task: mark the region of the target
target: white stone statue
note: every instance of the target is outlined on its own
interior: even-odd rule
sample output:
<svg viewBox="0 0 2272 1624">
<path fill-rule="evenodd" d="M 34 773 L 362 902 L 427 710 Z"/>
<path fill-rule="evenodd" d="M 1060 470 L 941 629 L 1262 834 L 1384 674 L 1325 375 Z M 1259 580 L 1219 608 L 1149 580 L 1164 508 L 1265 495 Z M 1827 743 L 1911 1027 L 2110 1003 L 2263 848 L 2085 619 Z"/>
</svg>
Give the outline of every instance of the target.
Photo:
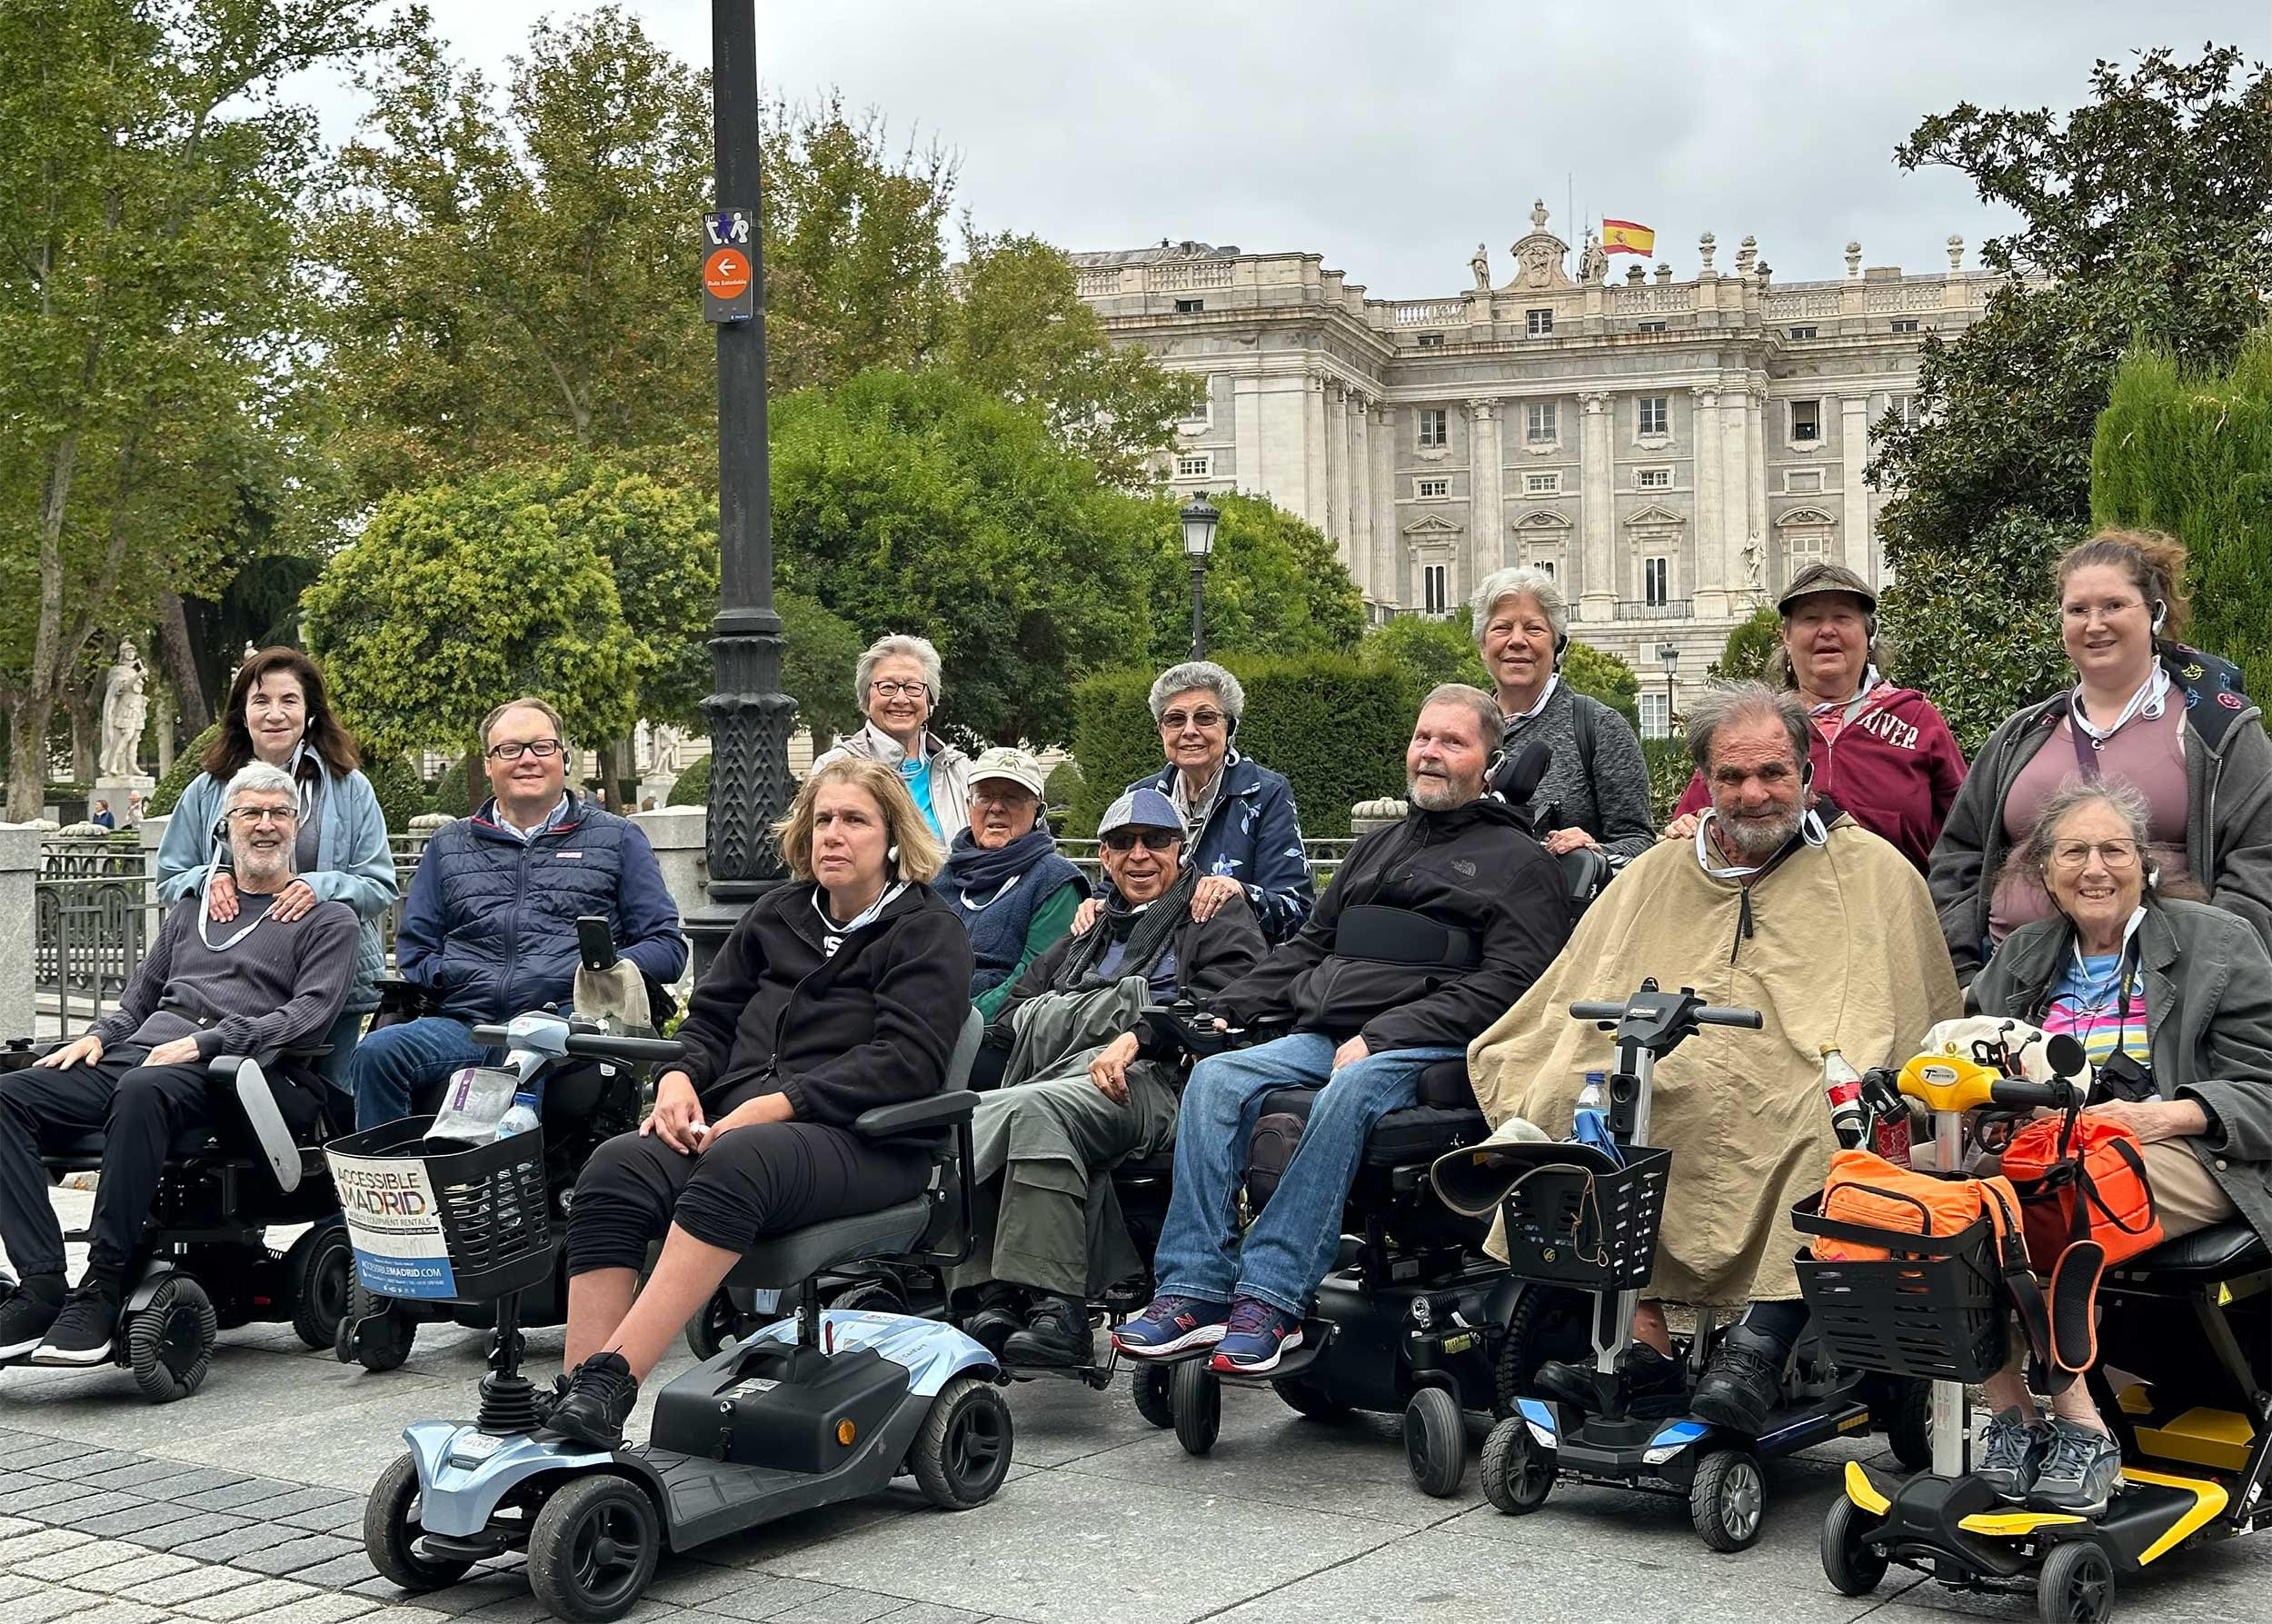
<svg viewBox="0 0 2272 1624">
<path fill-rule="evenodd" d="M 1488 292 L 1490 288 L 1490 281 L 1487 244 L 1480 242 L 1470 262 L 1476 290 Z"/>
<path fill-rule="evenodd" d="M 1598 240 L 1590 227 L 1587 233 L 1580 265 L 1579 283 L 1590 284 L 1605 281 L 1609 267 L 1609 257 Z"/>
<path fill-rule="evenodd" d="M 121 640 L 116 659 L 106 676 L 101 707 L 101 730 L 97 769 L 103 776 L 125 779 L 138 775 L 138 749 L 147 718 L 146 672 L 132 640 Z"/>
<path fill-rule="evenodd" d="M 1764 594 L 1765 583 L 1763 549 L 1759 538 L 1756 535 L 1748 536 L 1741 549 L 1746 590 L 1756 596 Z"/>
</svg>

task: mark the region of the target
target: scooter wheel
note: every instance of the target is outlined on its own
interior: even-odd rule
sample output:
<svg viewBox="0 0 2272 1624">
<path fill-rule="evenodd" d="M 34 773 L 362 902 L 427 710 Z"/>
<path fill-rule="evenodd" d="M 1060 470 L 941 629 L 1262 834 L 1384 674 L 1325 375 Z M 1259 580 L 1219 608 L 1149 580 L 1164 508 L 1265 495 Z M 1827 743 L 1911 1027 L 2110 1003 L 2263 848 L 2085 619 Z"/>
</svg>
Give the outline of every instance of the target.
<svg viewBox="0 0 2272 1624">
<path fill-rule="evenodd" d="M 575 1478 L 546 1499 L 531 1528 L 526 1568 L 534 1598 L 553 1616 L 578 1624 L 607 1624 L 631 1609 L 652 1579 L 660 1552 L 660 1529 L 654 1503 L 641 1485 L 613 1474 L 600 1473 Z"/>
<path fill-rule="evenodd" d="M 1464 1478 L 1468 1450 L 1464 1415 L 1456 1397 L 1442 1388 L 1430 1386 L 1417 1390 L 1408 1403 L 1403 1420 L 1403 1435 L 1408 1464 L 1417 1486 L 1432 1498 L 1447 1498 L 1458 1493 Z"/>
<path fill-rule="evenodd" d="M 852 1311 L 871 1311 L 889 1313 L 904 1313 L 909 1307 L 902 1293 L 890 1283 L 881 1280 L 860 1281 L 827 1300 L 827 1308 Z"/>
<path fill-rule="evenodd" d="M 1731 1552 L 1747 1549 L 1758 1540 L 1764 1528 L 1765 1496 L 1764 1475 L 1759 1460 L 1747 1450 L 1718 1450 L 1707 1455 L 1699 1462 L 1689 1494 L 1693 1526 L 1707 1545 L 1717 1551 Z"/>
<path fill-rule="evenodd" d="M 1188 1454 L 1201 1458 L 1209 1453 L 1219 1437 L 1221 1425 L 1221 1386 L 1220 1378 L 1209 1368 L 1206 1358 L 1194 1358 L 1173 1366 L 1169 1393 L 1174 1428 L 1179 1443 Z"/>
<path fill-rule="evenodd" d="M 1514 1416 L 1498 1422 L 1488 1436 L 1481 1456 L 1480 1475 L 1484 1494 L 1492 1505 L 1507 1515 L 1527 1515 L 1546 1504 L 1558 1474 L 1555 1452 L 1539 1444 L 1523 1417 Z"/>
<path fill-rule="evenodd" d="M 1884 1424 L 1890 1448 L 1902 1466 L 1914 1472 L 1928 1470 L 1932 1463 L 1932 1389 L 1930 1383 L 1918 1380 L 1892 1378 Z"/>
<path fill-rule="evenodd" d="M 217 1315 L 206 1293 L 195 1280 L 176 1273 L 159 1282 L 147 1307 L 127 1317 L 122 1330 L 128 1363 L 141 1393 L 154 1404 L 171 1402 L 193 1394 L 204 1380 L 217 1339 Z"/>
<path fill-rule="evenodd" d="M 1272 1381 L 1272 1390 L 1288 1406 L 1306 1418 L 1320 1421 L 1337 1421 L 1350 1414 L 1350 1408 L 1332 1400 L 1320 1389 L 1300 1377 Z"/>
<path fill-rule="evenodd" d="M 350 1280 L 347 1309 L 340 1322 L 333 1348 L 341 1363 L 358 1363 L 368 1371 L 382 1372 L 399 1368 L 408 1359 L 416 1336 L 417 1322 L 407 1309 Z"/>
<path fill-rule="evenodd" d="M 932 1504 L 949 1511 L 969 1509 L 992 1498 L 1005 1479 L 1012 1458 L 1013 1429 L 1011 1412 L 998 1387 L 977 1377 L 964 1376 L 949 1382 L 934 1399 L 912 1450 L 912 1463 L 918 1486 Z"/>
<path fill-rule="evenodd" d="M 353 1269 L 352 1250 L 344 1226 L 336 1222 L 313 1230 L 295 1244 L 297 1265 L 291 1278 L 294 1293 L 292 1326 L 296 1335 L 311 1350 L 332 1348 L 338 1321 L 347 1310 Z"/>
<path fill-rule="evenodd" d="M 2057 1543 L 2044 1562 L 2038 1581 L 2038 1613 L 2042 1624 L 2104 1624 L 2113 1613 L 2114 1577 L 2109 1559 L 2096 1543 L 2087 1539 Z"/>
<path fill-rule="evenodd" d="M 406 1453 L 393 1460 L 379 1475 L 365 1503 L 363 1528 L 366 1556 L 380 1575 L 403 1589 L 418 1593 L 443 1588 L 457 1582 L 473 1565 L 468 1560 L 433 1560 L 419 1553 L 417 1546 L 424 1532 L 419 1519 L 420 1482 L 414 1457 Z"/>
<path fill-rule="evenodd" d="M 1166 1430 L 1174 1426 L 1174 1416 L 1171 1392 L 1171 1369 L 1155 1364 L 1141 1364 L 1133 1370 L 1131 1380 L 1131 1396 L 1135 1410 L 1144 1420 L 1156 1429 Z"/>
<path fill-rule="evenodd" d="M 726 1288 L 720 1286 L 702 1309 L 687 1324 L 683 1332 L 686 1345 L 698 1360 L 707 1360 L 755 1328 L 753 1323 L 745 1324 L 745 1318 L 734 1305 Z"/>
<path fill-rule="evenodd" d="M 1861 1509 L 1841 1493 L 1832 1503 L 1824 1519 L 1820 1540 L 1820 1557 L 1825 1574 L 1832 1587 L 1844 1595 L 1858 1597 L 1874 1593 L 1888 1570 L 1888 1559 L 1884 1553 L 1868 1549 L 1863 1541 L 1883 1520 Z"/>
</svg>

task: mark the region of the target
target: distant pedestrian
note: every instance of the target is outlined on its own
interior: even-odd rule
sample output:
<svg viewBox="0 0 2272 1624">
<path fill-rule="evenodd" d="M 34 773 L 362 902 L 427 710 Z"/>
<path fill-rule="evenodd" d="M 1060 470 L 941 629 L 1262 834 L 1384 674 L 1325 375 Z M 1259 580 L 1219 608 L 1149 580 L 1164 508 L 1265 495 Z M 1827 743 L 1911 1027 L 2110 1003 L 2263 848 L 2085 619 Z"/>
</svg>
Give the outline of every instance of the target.
<svg viewBox="0 0 2272 1624">
<path fill-rule="evenodd" d="M 115 829 L 115 822 L 107 800 L 97 799 L 94 803 L 94 808 L 89 821 L 107 830 Z"/>
</svg>

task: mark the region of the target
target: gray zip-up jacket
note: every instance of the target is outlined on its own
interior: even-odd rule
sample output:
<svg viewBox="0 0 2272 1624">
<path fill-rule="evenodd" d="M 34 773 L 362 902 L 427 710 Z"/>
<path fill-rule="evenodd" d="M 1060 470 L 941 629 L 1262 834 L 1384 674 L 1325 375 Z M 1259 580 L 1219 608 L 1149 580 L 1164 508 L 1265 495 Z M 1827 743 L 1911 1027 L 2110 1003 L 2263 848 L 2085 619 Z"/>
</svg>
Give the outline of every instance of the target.
<svg viewBox="0 0 2272 1624">
<path fill-rule="evenodd" d="M 2152 1080 L 2162 1099 L 2195 1099 L 2212 1119 L 2208 1135 L 2184 1141 L 2257 1234 L 2272 1243 L 2272 957 L 2249 924 L 2218 907 L 2150 897 L 2137 936 L 2146 997 Z M 2072 927 L 2063 917 L 2025 925 L 2012 932 L 1970 987 L 1968 1001 L 1979 1013 L 2038 1023 L 2073 947 Z"/>
<path fill-rule="evenodd" d="M 2272 946 L 2272 748 L 2257 705 L 2240 692 L 2237 667 L 2189 647 L 2171 645 L 2162 654 L 2173 682 L 2172 700 L 2182 692 L 2187 707 L 2183 738 L 2189 802 L 2185 851 L 2188 874 L 2210 892 L 2212 903 L 2246 920 L 2267 946 Z M 1987 955 L 1989 910 L 1997 876 L 2009 853 L 2002 822 L 2004 804 L 2021 769 L 2055 734 L 2069 698 L 2067 692 L 2024 709 L 1997 729 L 1974 760 L 1930 858 L 1928 882 L 1961 986 L 1978 974 Z"/>
</svg>

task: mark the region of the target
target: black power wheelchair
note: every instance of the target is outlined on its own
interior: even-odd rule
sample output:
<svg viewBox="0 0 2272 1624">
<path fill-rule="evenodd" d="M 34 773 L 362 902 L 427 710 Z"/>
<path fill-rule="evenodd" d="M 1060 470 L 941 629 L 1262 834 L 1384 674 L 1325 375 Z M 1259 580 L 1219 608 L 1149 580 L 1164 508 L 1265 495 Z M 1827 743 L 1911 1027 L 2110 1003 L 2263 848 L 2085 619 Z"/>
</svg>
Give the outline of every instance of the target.
<svg viewBox="0 0 2272 1624">
<path fill-rule="evenodd" d="M 207 1067 L 217 1121 L 179 1135 L 169 1150 L 144 1235 L 129 1265 L 112 1363 L 131 1371 L 142 1394 L 154 1402 L 171 1402 L 196 1391 L 208 1373 L 219 1330 L 257 1322 L 288 1322 L 311 1349 L 327 1347 L 347 1302 L 351 1251 L 321 1146 L 344 1128 L 344 1105 L 315 1070 L 328 1045 L 213 1059 Z M 57 1136 L 39 1147 L 51 1181 L 100 1170 L 105 1136 L 97 1131 Z M 52 1046 L 15 1039 L 0 1055 L 0 1071 L 28 1067 Z M 311 1226 L 282 1253 L 268 1246 L 267 1228 L 299 1224 Z M 65 1240 L 83 1242 L 87 1233 L 76 1230 Z"/>
</svg>

